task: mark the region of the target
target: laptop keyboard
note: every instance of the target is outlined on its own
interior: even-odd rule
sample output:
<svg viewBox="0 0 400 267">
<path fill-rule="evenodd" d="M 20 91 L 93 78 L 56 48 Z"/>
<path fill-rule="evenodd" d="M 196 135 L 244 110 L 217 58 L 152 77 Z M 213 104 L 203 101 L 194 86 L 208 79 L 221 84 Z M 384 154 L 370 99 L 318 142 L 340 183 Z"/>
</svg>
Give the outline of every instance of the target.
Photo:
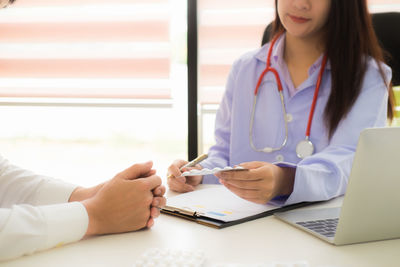
<svg viewBox="0 0 400 267">
<path fill-rule="evenodd" d="M 334 218 L 336 219 L 332 219 L 318 220 L 312 221 L 296 222 L 296 224 L 318 233 L 324 236 L 329 237 L 334 237 L 335 234 L 338 221 L 338 218 Z"/>
</svg>

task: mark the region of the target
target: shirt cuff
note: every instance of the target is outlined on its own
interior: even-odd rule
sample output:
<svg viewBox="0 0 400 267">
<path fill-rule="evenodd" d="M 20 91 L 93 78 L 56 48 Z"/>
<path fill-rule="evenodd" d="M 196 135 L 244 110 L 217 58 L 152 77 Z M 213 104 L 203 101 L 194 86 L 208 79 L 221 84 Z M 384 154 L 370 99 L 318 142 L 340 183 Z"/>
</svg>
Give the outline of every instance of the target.
<svg viewBox="0 0 400 267">
<path fill-rule="evenodd" d="M 283 206 L 287 204 L 287 199 L 291 196 L 289 195 L 280 195 L 282 196 L 277 196 L 269 201 L 268 203 L 277 206 Z M 271 164 L 273 164 L 280 167 L 289 168 L 297 168 L 297 164 L 292 163 L 288 162 L 275 162 Z"/>
<path fill-rule="evenodd" d="M 44 250 L 46 249 L 77 241 L 83 238 L 87 230 L 89 221 L 88 215 L 86 210 L 83 204 L 79 202 L 72 202 L 68 203 L 53 205 L 43 206 L 39 207 L 39 208 L 46 219 L 48 232 L 47 235 L 47 239 Z"/>
<path fill-rule="evenodd" d="M 66 183 L 60 180 L 53 179 L 49 179 L 41 185 L 37 193 L 40 198 L 38 198 L 34 206 L 49 205 L 68 202 L 69 199 L 72 193 L 78 186 L 72 184 Z"/>
<path fill-rule="evenodd" d="M 291 195 L 288 198 L 285 204 L 293 204 L 301 202 L 308 202 L 323 201 L 328 200 L 339 195 L 339 193 L 333 193 L 328 190 L 331 188 L 337 188 L 340 181 L 340 173 L 325 168 L 321 165 L 314 166 L 310 165 L 301 165 L 297 167 L 296 172 L 293 191 Z"/>
</svg>

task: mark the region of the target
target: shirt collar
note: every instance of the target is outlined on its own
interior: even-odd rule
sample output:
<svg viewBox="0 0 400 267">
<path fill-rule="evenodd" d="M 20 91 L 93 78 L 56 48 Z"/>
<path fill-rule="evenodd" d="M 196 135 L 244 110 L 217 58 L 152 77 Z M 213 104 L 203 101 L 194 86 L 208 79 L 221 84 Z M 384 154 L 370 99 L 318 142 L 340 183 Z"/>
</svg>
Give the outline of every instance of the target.
<svg viewBox="0 0 400 267">
<path fill-rule="evenodd" d="M 276 63 L 279 67 L 282 67 L 283 61 L 283 56 L 285 40 L 286 34 L 282 34 L 278 39 L 275 44 L 274 48 L 271 55 L 271 64 L 273 67 Z M 255 58 L 266 64 L 267 60 L 267 56 L 271 42 L 269 42 L 263 46 L 255 55 Z M 308 70 L 309 76 L 317 70 L 319 70 L 322 63 L 323 55 L 321 55 Z M 326 70 L 330 70 L 331 68 L 329 59 L 328 61 L 325 68 Z"/>
</svg>

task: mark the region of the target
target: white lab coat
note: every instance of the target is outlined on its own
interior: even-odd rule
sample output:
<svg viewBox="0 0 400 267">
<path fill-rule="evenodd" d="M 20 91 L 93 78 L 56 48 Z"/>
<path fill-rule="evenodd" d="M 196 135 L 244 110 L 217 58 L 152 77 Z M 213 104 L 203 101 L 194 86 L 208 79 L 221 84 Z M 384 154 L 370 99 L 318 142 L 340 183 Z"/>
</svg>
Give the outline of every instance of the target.
<svg viewBox="0 0 400 267">
<path fill-rule="evenodd" d="M 87 231 L 88 223 L 88 215 L 84 206 L 80 202 L 68 203 L 69 198 L 76 186 L 43 176 L 40 176 L 11 164 L 0 155 L 0 261 L 8 260 L 14 258 L 37 251 L 45 250 L 56 246 L 80 240 Z"/>
</svg>

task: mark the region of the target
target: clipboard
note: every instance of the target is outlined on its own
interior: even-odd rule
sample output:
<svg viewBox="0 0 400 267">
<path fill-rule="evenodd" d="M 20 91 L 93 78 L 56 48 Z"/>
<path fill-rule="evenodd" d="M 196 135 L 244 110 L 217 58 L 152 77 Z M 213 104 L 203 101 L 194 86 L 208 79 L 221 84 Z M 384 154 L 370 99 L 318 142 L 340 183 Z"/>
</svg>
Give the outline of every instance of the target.
<svg viewBox="0 0 400 267">
<path fill-rule="evenodd" d="M 309 205 L 316 202 L 305 202 L 281 207 L 270 204 L 258 204 L 242 199 L 231 192 L 227 188 L 222 185 L 216 185 L 211 187 L 200 188 L 192 192 L 184 193 L 171 197 L 167 198 L 167 205 L 161 209 L 161 213 L 179 217 L 188 220 L 207 226 L 219 229 L 242 223 L 271 215 L 276 212 L 280 212 Z"/>
</svg>

